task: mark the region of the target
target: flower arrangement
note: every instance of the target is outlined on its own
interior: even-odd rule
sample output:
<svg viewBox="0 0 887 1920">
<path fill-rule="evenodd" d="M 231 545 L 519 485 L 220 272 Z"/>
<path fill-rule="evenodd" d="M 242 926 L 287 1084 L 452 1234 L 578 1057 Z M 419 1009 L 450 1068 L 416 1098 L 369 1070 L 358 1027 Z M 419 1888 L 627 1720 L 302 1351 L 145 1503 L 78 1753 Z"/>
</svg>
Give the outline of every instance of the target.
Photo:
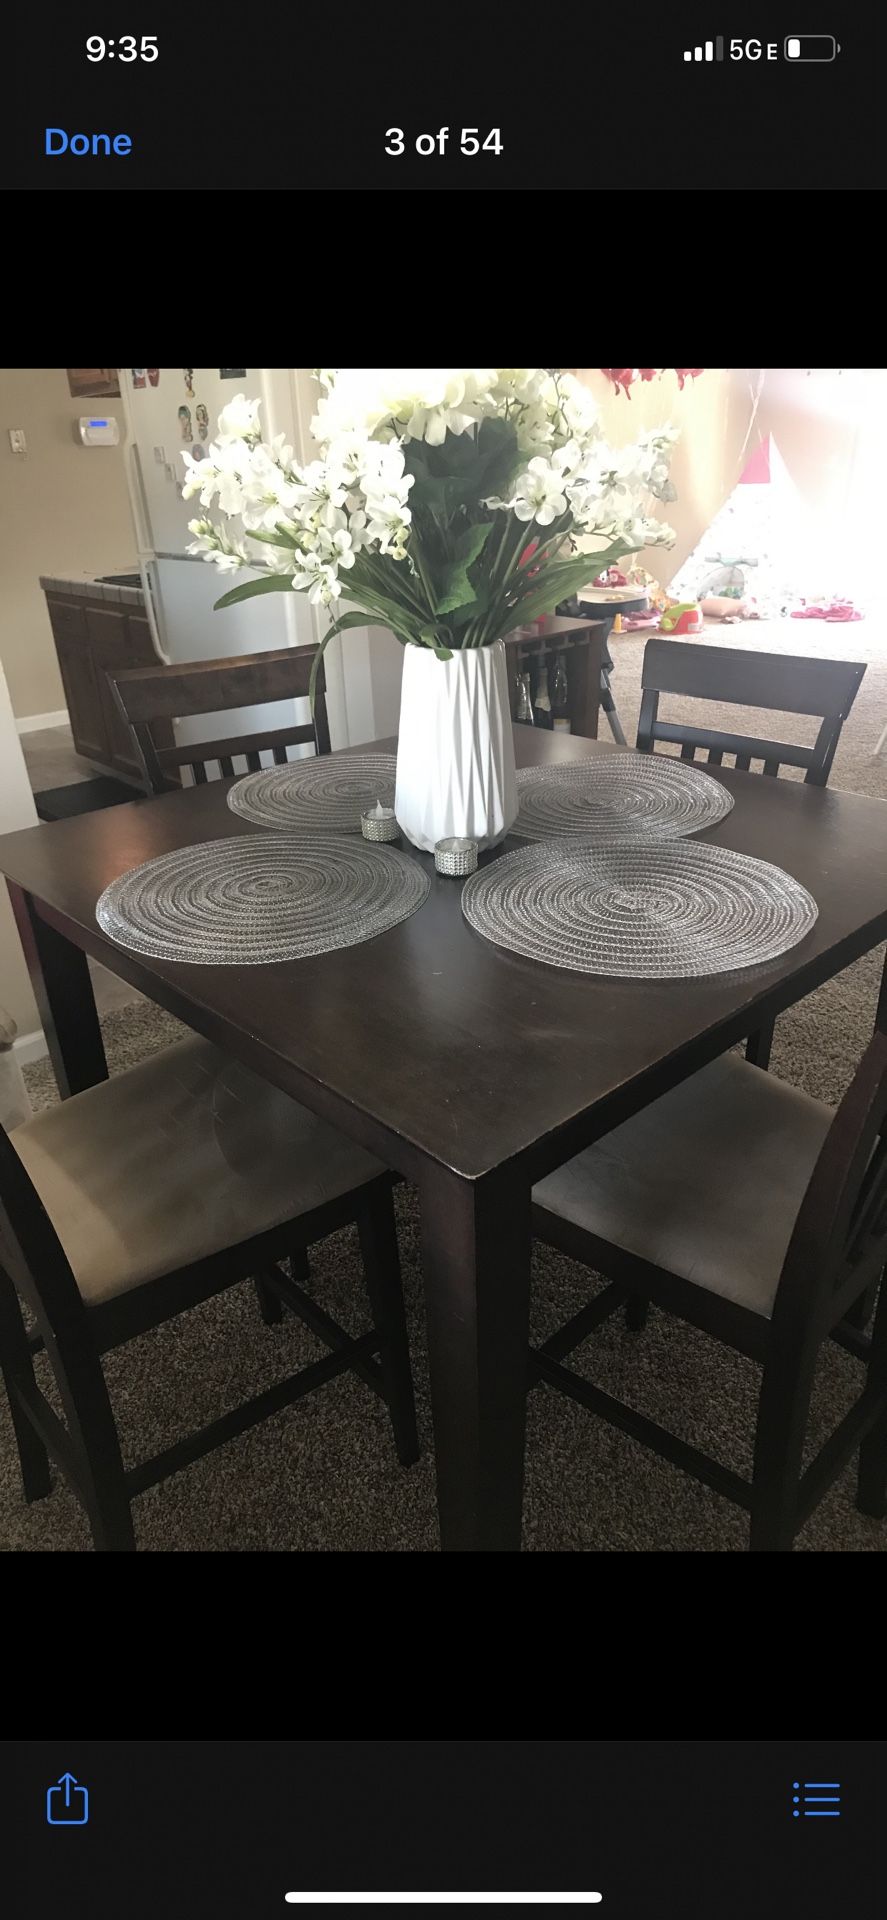
<svg viewBox="0 0 887 1920">
<path fill-rule="evenodd" d="M 216 438 L 201 461 L 184 455 L 188 470 L 183 493 L 242 521 L 243 538 L 205 518 L 190 521 L 194 552 L 225 571 L 253 568 L 258 576 L 222 595 L 217 608 L 262 592 L 304 591 L 311 602 L 335 610 L 340 598 L 358 610 L 337 615 L 316 656 L 337 632 L 372 621 L 388 627 L 403 644 L 427 647 L 444 662 L 459 650 L 487 647 L 521 623 L 553 610 L 587 581 L 590 571 L 646 546 L 673 543 L 673 530 L 651 516 L 652 500 L 674 498 L 667 472 L 675 429 L 658 428 L 617 451 L 606 445 L 598 426 L 596 402 L 577 379 L 560 371 L 499 369 L 426 371 L 352 370 L 318 373 L 321 393 L 311 428 L 319 458 L 300 466 L 282 434 L 264 443 L 259 423 L 259 403 L 239 394 L 221 411 Z"/>
</svg>

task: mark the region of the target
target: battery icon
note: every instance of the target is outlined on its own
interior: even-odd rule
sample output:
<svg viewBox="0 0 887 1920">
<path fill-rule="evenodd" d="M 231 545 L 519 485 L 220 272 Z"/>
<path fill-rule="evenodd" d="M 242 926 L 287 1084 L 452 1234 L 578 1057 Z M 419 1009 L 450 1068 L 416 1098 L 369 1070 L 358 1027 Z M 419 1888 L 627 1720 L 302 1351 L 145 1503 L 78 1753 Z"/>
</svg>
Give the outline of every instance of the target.
<svg viewBox="0 0 887 1920">
<path fill-rule="evenodd" d="M 832 35 L 816 34 L 803 36 L 790 36 L 785 39 L 785 57 L 789 62 L 832 62 L 840 50 L 840 46 Z"/>
</svg>

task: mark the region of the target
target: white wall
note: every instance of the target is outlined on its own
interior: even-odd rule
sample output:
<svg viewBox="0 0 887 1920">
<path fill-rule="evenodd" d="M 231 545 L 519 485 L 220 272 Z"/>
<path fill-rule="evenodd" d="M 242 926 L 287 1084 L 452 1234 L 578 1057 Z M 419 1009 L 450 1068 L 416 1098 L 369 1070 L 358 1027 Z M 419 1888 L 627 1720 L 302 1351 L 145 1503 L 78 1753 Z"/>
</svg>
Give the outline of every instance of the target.
<svg viewBox="0 0 887 1920">
<path fill-rule="evenodd" d="M 65 701 L 40 575 L 60 577 L 125 570 L 134 565 L 135 545 L 125 479 L 123 446 L 86 449 L 73 438 L 73 424 L 82 414 L 97 410 L 120 419 L 123 439 L 121 399 L 92 401 L 70 397 L 66 370 L 0 369 L 0 655 L 17 719 L 63 710 Z M 12 453 L 7 429 L 24 428 L 28 451 L 23 455 Z"/>
</svg>

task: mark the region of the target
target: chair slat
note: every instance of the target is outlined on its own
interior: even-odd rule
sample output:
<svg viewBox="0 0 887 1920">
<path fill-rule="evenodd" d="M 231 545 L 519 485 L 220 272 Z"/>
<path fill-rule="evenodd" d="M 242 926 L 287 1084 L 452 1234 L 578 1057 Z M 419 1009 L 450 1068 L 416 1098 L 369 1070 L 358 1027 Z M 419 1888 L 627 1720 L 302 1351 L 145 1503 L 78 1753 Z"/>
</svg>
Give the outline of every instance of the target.
<svg viewBox="0 0 887 1920">
<path fill-rule="evenodd" d="M 681 759 L 686 762 L 693 762 L 695 757 L 695 746 L 691 743 L 685 743 L 681 749 Z"/>
<path fill-rule="evenodd" d="M 683 747 L 709 748 L 709 763 L 721 765 L 723 752 L 735 754 L 738 769 L 750 772 L 750 759 L 762 759 L 765 774 L 773 778 L 784 764 L 803 767 L 807 784 L 826 785 L 843 724 L 851 708 L 865 671 L 865 664 L 792 655 L 766 654 L 744 649 L 709 646 L 654 638 L 645 647 L 642 677 L 642 696 L 636 745 L 640 751 L 654 751 L 657 742 L 674 742 Z M 659 703 L 662 693 L 820 718 L 821 723 L 815 743 L 808 747 L 726 733 L 723 729 L 659 720 Z"/>
<path fill-rule="evenodd" d="M 268 731 L 199 742 L 200 757 L 205 761 L 216 760 L 224 753 L 232 757 L 252 751 L 270 750 L 276 745 L 314 744 L 314 733 L 312 727 L 295 725 Z M 158 750 L 158 759 L 164 767 L 175 767 L 188 763 L 195 753 L 195 742 L 179 747 L 166 747 Z"/>
<path fill-rule="evenodd" d="M 317 663 L 317 648 L 309 646 L 214 660 L 152 666 L 109 675 L 117 707 L 133 735 L 147 788 L 159 793 L 179 785 L 179 769 L 190 766 L 196 784 L 206 782 L 206 763 L 218 762 L 224 777 L 232 777 L 234 759 L 245 754 L 250 771 L 260 770 L 262 752 L 270 751 L 277 765 L 286 765 L 288 745 L 311 744 L 319 755 L 331 752 L 323 662 Z M 307 720 L 243 734 L 172 747 L 159 747 L 151 729 L 160 722 L 308 698 L 311 671 L 317 665 L 313 716 Z"/>
<path fill-rule="evenodd" d="M 207 784 L 207 775 L 205 765 L 202 760 L 195 760 L 189 763 L 190 765 L 195 784 Z"/>
</svg>

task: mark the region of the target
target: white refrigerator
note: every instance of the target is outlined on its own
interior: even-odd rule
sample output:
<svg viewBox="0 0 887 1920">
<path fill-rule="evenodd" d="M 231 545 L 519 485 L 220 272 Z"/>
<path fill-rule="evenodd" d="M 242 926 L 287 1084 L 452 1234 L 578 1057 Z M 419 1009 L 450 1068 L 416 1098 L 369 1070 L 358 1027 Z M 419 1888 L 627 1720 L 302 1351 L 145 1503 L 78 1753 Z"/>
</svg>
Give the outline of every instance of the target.
<svg viewBox="0 0 887 1920">
<path fill-rule="evenodd" d="M 198 660 L 319 642 L 329 618 L 296 592 L 258 596 L 216 613 L 213 601 L 251 575 L 228 574 L 188 552 L 188 520 L 206 512 L 197 498 L 183 500 L 184 452 L 196 454 L 213 439 L 220 409 L 237 393 L 260 399 L 263 437 L 283 432 L 301 460 L 318 456 L 308 430 L 319 392 L 306 369 L 266 369 L 226 372 L 217 369 L 123 370 L 119 376 L 127 430 L 124 458 L 147 611 L 159 656 L 168 661 Z M 402 656 L 400 646 L 389 633 L 359 628 L 332 642 L 326 653 L 327 699 L 333 748 L 383 737 L 396 731 Z M 310 719 L 307 699 L 176 722 L 179 740 L 226 736 Z"/>
</svg>

